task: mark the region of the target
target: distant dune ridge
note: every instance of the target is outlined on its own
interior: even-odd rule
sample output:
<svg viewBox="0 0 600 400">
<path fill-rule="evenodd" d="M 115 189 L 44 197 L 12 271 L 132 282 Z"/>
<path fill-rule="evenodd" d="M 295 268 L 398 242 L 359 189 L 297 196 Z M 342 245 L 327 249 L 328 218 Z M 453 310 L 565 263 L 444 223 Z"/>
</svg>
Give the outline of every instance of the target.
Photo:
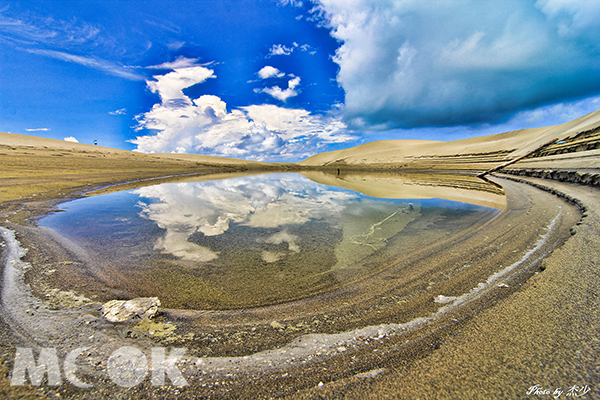
<svg viewBox="0 0 600 400">
<path fill-rule="evenodd" d="M 49 156 L 54 151 L 97 154 L 103 157 L 135 157 L 139 160 L 159 159 L 168 162 L 186 162 L 200 164 L 206 167 L 227 166 L 237 169 L 270 169 L 278 167 L 299 168 L 329 168 L 396 170 L 401 169 L 424 170 L 451 170 L 474 174 L 478 174 L 519 161 L 518 166 L 535 168 L 548 165 L 567 168 L 600 168 L 600 110 L 563 124 L 554 126 L 521 130 L 448 142 L 425 140 L 389 140 L 372 142 L 347 149 L 317 154 L 298 163 L 268 163 L 212 156 L 189 154 L 146 154 L 86 144 L 16 134 L 0 133 L 0 146 L 7 148 L 15 147 L 26 148 L 40 152 L 47 150 Z M 568 155 L 576 151 L 577 157 Z"/>
<path fill-rule="evenodd" d="M 120 155 L 142 155 L 146 154 L 151 157 L 156 157 L 174 160 L 179 160 L 206 163 L 207 164 L 225 164 L 229 165 L 250 164 L 254 165 L 263 164 L 259 162 L 212 156 L 189 154 L 167 153 L 156 154 L 154 153 L 141 153 L 88 144 L 24 135 L 7 133 L 0 133 L 0 145 L 6 146 L 27 147 L 43 149 L 82 152 L 90 152 Z"/>
<path fill-rule="evenodd" d="M 318 154 L 300 162 L 300 165 L 310 166 L 345 167 L 378 166 L 384 169 L 398 167 L 414 169 L 448 169 L 485 171 L 518 159 L 546 146 L 554 145 L 563 140 L 574 140 L 579 133 L 597 130 L 600 126 L 600 111 L 596 111 L 580 118 L 561 125 L 515 131 L 486 136 L 447 142 L 423 140 L 389 140 L 372 142 L 348 149 Z M 587 146 L 591 149 L 578 149 L 577 151 L 593 150 L 598 141 L 598 134 L 593 132 Z"/>
</svg>

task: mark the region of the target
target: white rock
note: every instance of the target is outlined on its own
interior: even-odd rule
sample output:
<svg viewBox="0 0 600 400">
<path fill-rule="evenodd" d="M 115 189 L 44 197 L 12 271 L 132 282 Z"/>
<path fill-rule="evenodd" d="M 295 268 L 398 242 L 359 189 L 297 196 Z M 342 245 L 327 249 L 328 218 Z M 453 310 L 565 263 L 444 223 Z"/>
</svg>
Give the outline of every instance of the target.
<svg viewBox="0 0 600 400">
<path fill-rule="evenodd" d="M 450 296 L 438 295 L 438 296 L 434 298 L 434 302 L 438 304 L 445 304 L 450 303 L 456 300 L 457 298 L 458 297 Z"/>
<path fill-rule="evenodd" d="M 102 314 L 105 319 L 111 322 L 124 322 L 135 318 L 148 319 L 155 315 L 160 305 L 160 300 L 156 297 L 151 297 L 147 298 L 135 298 L 131 300 L 112 300 L 106 303 L 102 307 Z"/>
<path fill-rule="evenodd" d="M 377 369 L 361 373 L 360 373 L 354 376 L 357 378 L 363 379 L 368 378 L 373 378 L 387 371 L 383 368 L 380 369 Z"/>
</svg>

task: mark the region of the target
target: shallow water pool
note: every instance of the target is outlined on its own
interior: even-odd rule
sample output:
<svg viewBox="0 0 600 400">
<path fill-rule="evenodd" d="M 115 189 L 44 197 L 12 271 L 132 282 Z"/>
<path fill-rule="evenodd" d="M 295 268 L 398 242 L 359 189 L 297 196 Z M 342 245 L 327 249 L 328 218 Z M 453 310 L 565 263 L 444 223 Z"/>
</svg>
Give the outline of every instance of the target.
<svg viewBox="0 0 600 400">
<path fill-rule="evenodd" d="M 481 225 L 498 214 L 500 209 L 467 203 L 470 193 L 445 197 L 462 199 L 458 202 L 434 197 L 440 193 L 432 184 L 427 197 L 427 185 L 397 181 L 397 191 L 390 193 L 390 181 L 385 182 L 385 198 L 376 190 L 355 191 L 346 187 L 377 187 L 377 177 L 362 176 L 355 180 L 335 177 L 335 186 L 318 183 L 300 174 L 278 173 L 193 182 L 166 183 L 132 190 L 77 199 L 63 204 L 62 211 L 43 218 L 39 225 L 53 230 L 89 253 L 103 271 L 94 273 L 101 284 L 125 297 L 158 296 L 165 307 L 188 309 L 236 309 L 276 304 L 312 296 L 344 287 L 382 270 L 404 255 L 475 225 Z"/>
</svg>

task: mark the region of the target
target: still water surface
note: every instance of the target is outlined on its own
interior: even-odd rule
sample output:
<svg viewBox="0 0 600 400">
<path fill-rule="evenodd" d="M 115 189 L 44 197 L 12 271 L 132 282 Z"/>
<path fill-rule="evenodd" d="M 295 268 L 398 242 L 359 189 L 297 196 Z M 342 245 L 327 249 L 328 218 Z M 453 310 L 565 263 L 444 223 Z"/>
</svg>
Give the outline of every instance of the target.
<svg viewBox="0 0 600 400">
<path fill-rule="evenodd" d="M 62 205 L 64 211 L 47 216 L 39 223 L 74 242 L 106 268 L 101 281 L 126 296 L 158 296 L 165 307 L 196 309 L 232 309 L 276 304 L 333 290 L 362 279 L 382 269 L 407 252 L 407 243 L 424 245 L 490 220 L 501 211 L 493 208 L 437 198 L 424 199 L 378 198 L 344 188 L 317 183 L 299 174 L 279 173 L 198 182 L 168 183 L 74 200 Z"/>
</svg>

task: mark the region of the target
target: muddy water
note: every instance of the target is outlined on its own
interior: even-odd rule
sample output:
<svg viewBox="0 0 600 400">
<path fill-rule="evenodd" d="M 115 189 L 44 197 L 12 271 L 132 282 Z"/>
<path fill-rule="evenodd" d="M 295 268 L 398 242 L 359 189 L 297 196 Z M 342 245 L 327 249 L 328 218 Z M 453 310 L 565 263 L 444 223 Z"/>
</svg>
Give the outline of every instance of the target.
<svg viewBox="0 0 600 400">
<path fill-rule="evenodd" d="M 388 268 L 400 258 L 408 259 L 421 249 L 482 225 L 500 213 L 499 208 L 470 204 L 468 195 L 458 201 L 440 199 L 435 185 L 404 185 L 405 181 L 386 182 L 386 187 L 397 187 L 396 193 L 384 193 L 385 199 L 372 190 L 367 194 L 341 187 L 319 183 L 299 174 L 269 174 L 199 182 L 168 183 L 75 200 L 61 206 L 64 211 L 42 218 L 40 225 L 53 230 L 89 253 L 102 270 L 89 271 L 83 265 L 81 273 L 96 276 L 98 283 L 81 289 L 84 295 L 109 295 L 123 297 L 158 296 L 165 307 L 173 309 L 208 310 L 240 309 L 285 303 L 345 289 L 354 290 L 357 284 Z M 361 176 L 359 180 L 364 188 L 382 177 Z M 496 204 L 502 204 L 502 195 L 496 193 Z M 474 199 L 478 198 L 477 191 L 472 191 Z"/>
</svg>

